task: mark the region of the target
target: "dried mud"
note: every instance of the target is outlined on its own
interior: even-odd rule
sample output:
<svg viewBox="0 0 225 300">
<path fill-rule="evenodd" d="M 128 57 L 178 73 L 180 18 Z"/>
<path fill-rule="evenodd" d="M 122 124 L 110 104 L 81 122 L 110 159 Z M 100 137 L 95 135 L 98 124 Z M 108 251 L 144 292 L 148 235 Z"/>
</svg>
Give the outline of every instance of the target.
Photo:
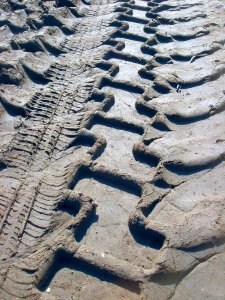
<svg viewBox="0 0 225 300">
<path fill-rule="evenodd" d="M 225 200 L 224 195 L 225 121 L 225 30 L 224 26 L 225 4 L 220 0 L 64 0 L 50 1 L 2 0 L 0 6 L 0 219 L 0 299 L 47 299 L 51 300 L 68 299 L 225 299 L 225 261 Z"/>
</svg>

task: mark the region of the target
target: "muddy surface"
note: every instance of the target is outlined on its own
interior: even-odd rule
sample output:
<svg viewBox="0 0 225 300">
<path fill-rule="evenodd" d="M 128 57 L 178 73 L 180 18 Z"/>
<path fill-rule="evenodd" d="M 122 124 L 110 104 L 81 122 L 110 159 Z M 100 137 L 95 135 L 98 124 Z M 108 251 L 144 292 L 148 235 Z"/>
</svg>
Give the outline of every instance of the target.
<svg viewBox="0 0 225 300">
<path fill-rule="evenodd" d="M 0 292 L 0 299 L 34 299 L 51 300 L 74 299 L 152 299 L 156 300 L 183 299 L 225 299 L 225 190 L 224 186 L 225 130 L 225 30 L 224 25 L 225 5 L 223 0 L 80 0 L 28 1 L 2 0 L 0 4 Z"/>
</svg>

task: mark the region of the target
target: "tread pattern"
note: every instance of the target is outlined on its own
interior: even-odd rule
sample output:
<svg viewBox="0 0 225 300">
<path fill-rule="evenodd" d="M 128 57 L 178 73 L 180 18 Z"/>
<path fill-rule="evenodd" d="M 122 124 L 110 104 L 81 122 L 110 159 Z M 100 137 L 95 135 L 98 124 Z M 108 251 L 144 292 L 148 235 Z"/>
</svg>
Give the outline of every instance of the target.
<svg viewBox="0 0 225 300">
<path fill-rule="evenodd" d="M 216 3 L 207 4 L 203 1 L 141 0 L 130 1 L 94 0 L 90 3 L 83 1 L 19 1 L 10 0 L 1 2 L 0 36 L 0 68 L 0 100 L 5 114 L 13 119 L 14 128 L 5 143 L 0 158 L 0 251 L 1 255 L 0 291 L 1 299 L 39 299 L 56 271 L 55 266 L 66 260 L 80 267 L 81 271 L 94 269 L 95 276 L 100 278 L 100 272 L 108 273 L 119 286 L 121 281 L 137 286 L 138 294 L 148 299 L 167 274 L 171 274 L 172 282 L 170 289 L 162 285 L 161 299 L 170 299 L 179 292 L 179 282 L 199 264 L 224 251 L 224 206 L 222 177 L 225 157 L 223 134 L 224 114 L 224 43 L 223 15 L 221 11 L 215 20 Z M 112 237 L 116 237 L 116 247 L 113 243 Z"/>
</svg>

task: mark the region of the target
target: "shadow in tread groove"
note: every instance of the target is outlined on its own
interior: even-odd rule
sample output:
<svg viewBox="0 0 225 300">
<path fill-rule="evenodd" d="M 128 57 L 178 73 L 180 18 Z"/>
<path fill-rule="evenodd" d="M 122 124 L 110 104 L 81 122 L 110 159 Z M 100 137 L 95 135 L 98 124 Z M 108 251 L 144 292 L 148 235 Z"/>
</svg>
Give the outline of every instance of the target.
<svg viewBox="0 0 225 300">
<path fill-rule="evenodd" d="M 30 80 L 34 82 L 35 83 L 45 85 L 49 83 L 49 80 L 45 78 L 42 74 L 39 73 L 27 66 L 28 65 L 23 64 L 23 67 L 26 73 Z"/>
<path fill-rule="evenodd" d="M 103 184 L 107 185 L 125 192 L 128 193 L 136 195 L 140 197 L 142 189 L 140 185 L 136 182 L 130 178 L 124 178 L 121 176 L 115 173 L 111 173 L 106 171 L 107 170 L 98 170 L 93 171 L 88 168 L 89 167 L 81 166 L 76 174 L 70 184 L 70 189 L 74 189 L 78 182 L 83 179 L 88 178 L 93 179 Z"/>
<path fill-rule="evenodd" d="M 179 175 L 189 175 L 206 170 L 207 169 L 214 168 L 218 165 L 224 160 L 223 157 L 219 157 L 217 158 L 212 160 L 201 164 L 191 165 L 185 165 L 181 163 L 177 162 L 170 162 L 164 163 L 165 168 L 170 171 Z"/>
<path fill-rule="evenodd" d="M 100 84 L 99 89 L 102 89 L 104 87 L 111 87 L 127 91 L 132 93 L 143 94 L 145 89 L 139 86 L 135 86 L 129 83 L 130 82 L 123 81 L 125 82 L 120 81 L 112 80 L 108 78 L 103 78 Z"/>
<path fill-rule="evenodd" d="M 129 281 L 122 278 L 118 278 L 117 276 L 106 270 L 103 270 L 94 265 L 92 265 L 79 259 L 75 258 L 64 250 L 62 249 L 57 251 L 53 260 L 47 269 L 42 278 L 38 281 L 37 288 L 41 291 L 45 291 L 50 284 L 54 277 L 58 272 L 64 268 L 68 268 L 68 269 L 76 271 L 81 272 L 89 276 L 97 278 L 102 281 L 109 282 L 129 290 L 134 293 L 139 295 L 141 291 L 138 283 Z"/>
<path fill-rule="evenodd" d="M 109 127 L 115 128 L 116 129 L 120 129 L 126 131 L 127 131 L 141 135 L 145 134 L 144 133 L 144 129 L 142 127 L 132 123 L 128 123 L 122 120 L 122 119 L 104 118 L 103 116 L 99 115 L 95 115 L 92 122 L 89 126 L 91 127 L 97 124 L 103 125 Z"/>
<path fill-rule="evenodd" d="M 2 171 L 7 168 L 7 167 L 6 163 L 2 162 L 0 162 L 0 171 Z"/>
<path fill-rule="evenodd" d="M 151 167 L 157 167 L 160 161 L 160 159 L 152 154 L 150 153 L 145 153 L 143 150 L 143 152 L 137 149 L 138 150 L 133 150 L 133 154 L 135 159 L 140 162 L 148 165 Z"/>
<path fill-rule="evenodd" d="M 157 250 L 161 249 L 163 245 L 165 240 L 165 236 L 158 232 L 152 229 L 147 229 L 144 227 L 144 223 L 142 221 L 138 221 L 134 223 L 134 224 L 130 222 L 129 227 L 131 233 L 136 242 L 140 244 L 145 246 L 150 247 Z"/>
</svg>

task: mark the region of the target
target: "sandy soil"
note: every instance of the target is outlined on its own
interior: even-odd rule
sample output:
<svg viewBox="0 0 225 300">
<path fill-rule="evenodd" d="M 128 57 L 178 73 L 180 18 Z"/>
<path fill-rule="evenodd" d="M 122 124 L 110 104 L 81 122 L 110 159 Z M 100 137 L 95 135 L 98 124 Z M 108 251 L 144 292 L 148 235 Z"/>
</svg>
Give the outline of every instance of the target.
<svg viewBox="0 0 225 300">
<path fill-rule="evenodd" d="M 174 299 L 225 299 L 225 190 L 224 185 L 225 129 L 225 31 L 224 27 L 225 5 L 223 0 L 122 0 L 57 0 L 50 1 L 2 0 L 0 4 L 0 252 L 0 299 L 36 299 L 49 300 L 80 299 L 144 299 L 165 300 Z"/>
</svg>

